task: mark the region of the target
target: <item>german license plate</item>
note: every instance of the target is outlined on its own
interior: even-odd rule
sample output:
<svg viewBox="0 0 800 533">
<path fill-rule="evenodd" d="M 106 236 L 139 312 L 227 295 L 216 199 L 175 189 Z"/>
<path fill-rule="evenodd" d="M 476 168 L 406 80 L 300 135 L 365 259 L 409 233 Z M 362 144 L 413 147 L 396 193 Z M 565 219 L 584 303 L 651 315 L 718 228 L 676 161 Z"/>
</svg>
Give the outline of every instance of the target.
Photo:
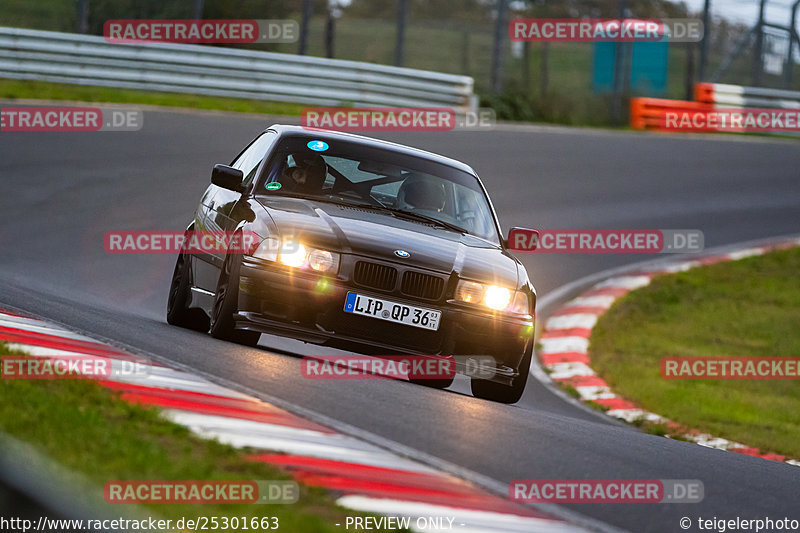
<svg viewBox="0 0 800 533">
<path fill-rule="evenodd" d="M 344 308 L 345 312 L 374 318 L 434 331 L 438 330 L 441 316 L 440 311 L 402 304 L 378 298 L 361 295 L 348 291 Z"/>
</svg>

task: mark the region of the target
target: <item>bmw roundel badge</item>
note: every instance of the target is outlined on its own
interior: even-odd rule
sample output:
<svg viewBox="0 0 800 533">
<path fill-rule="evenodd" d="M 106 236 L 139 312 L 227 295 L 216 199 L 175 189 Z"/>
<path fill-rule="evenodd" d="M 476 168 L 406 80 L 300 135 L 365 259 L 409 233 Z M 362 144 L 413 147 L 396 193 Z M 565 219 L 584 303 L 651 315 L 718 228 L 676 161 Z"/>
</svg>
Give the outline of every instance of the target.
<svg viewBox="0 0 800 533">
<path fill-rule="evenodd" d="M 394 249 L 394 254 L 399 257 L 402 258 L 406 258 L 410 257 L 410 253 L 404 250 L 399 249 L 395 250 Z"/>
</svg>

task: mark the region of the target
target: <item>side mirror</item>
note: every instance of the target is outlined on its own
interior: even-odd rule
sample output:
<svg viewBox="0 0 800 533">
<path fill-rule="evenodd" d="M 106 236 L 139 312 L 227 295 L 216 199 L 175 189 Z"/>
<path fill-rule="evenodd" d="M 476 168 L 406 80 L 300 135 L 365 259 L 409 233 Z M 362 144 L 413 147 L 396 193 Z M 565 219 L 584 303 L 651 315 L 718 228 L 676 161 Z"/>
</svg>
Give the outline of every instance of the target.
<svg viewBox="0 0 800 533">
<path fill-rule="evenodd" d="M 513 251 L 524 252 L 531 252 L 537 249 L 539 242 L 539 232 L 536 230 L 518 227 L 512 227 L 509 231 L 507 240 L 505 242 L 507 248 Z"/>
<path fill-rule="evenodd" d="M 211 182 L 220 187 L 236 192 L 242 193 L 245 189 L 242 185 L 243 178 L 244 176 L 242 171 L 223 164 L 218 164 L 213 167 L 211 178 Z"/>
</svg>

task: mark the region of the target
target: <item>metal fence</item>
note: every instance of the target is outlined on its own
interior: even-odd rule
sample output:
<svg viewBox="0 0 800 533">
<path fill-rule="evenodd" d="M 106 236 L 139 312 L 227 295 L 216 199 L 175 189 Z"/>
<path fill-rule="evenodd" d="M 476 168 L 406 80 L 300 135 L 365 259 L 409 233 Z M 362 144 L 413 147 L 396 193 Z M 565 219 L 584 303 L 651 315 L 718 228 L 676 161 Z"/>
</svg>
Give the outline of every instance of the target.
<svg viewBox="0 0 800 533">
<path fill-rule="evenodd" d="M 200 45 L 164 43 L 109 43 L 102 37 L 4 27 L 0 27 L 0 78 L 26 79 L 75 84 L 246 98 L 330 106 L 447 106 L 462 112 L 478 108 L 471 77 L 351 61 Z"/>
</svg>

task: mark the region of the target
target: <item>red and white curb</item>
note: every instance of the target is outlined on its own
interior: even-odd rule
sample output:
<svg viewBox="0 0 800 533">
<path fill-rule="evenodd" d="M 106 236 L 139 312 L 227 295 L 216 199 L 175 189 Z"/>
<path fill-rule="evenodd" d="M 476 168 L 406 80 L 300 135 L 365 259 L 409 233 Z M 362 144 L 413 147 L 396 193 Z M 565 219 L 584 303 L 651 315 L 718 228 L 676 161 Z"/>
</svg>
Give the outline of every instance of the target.
<svg viewBox="0 0 800 533">
<path fill-rule="evenodd" d="M 140 404 L 158 406 L 167 418 L 190 429 L 201 437 L 214 438 L 237 448 L 250 447 L 258 450 L 250 459 L 272 464 L 288 472 L 298 481 L 307 485 L 327 488 L 337 495 L 337 503 L 346 508 L 378 514 L 410 517 L 414 531 L 435 531 L 414 526 L 416 518 L 441 518 L 444 525 L 452 518 L 452 530 L 459 532 L 507 533 L 526 532 L 563 533 L 583 530 L 558 518 L 487 492 L 475 485 L 407 458 L 312 422 L 258 399 L 218 385 L 191 373 L 150 362 L 139 373 L 119 373 L 98 382 L 120 393 L 123 399 Z M 46 322 L 3 310 L 0 314 L 0 341 L 6 341 L 10 348 L 38 357 L 79 355 L 109 359 L 112 368 L 119 368 L 123 362 L 140 359 L 90 338 Z"/>
<path fill-rule="evenodd" d="M 741 259 L 766 253 L 770 251 L 800 246 L 800 239 L 794 238 L 763 246 L 742 248 L 728 253 L 699 256 L 691 260 L 669 262 L 664 266 L 657 266 L 650 269 L 635 268 L 628 272 L 615 275 L 597 283 L 577 297 L 567 302 L 553 313 L 547 321 L 539 341 L 540 348 L 537 352 L 543 365 L 552 380 L 573 387 L 577 392 L 582 402 L 592 402 L 607 409 L 606 415 L 629 422 L 641 420 L 663 424 L 670 430 L 680 430 L 680 425 L 656 414 L 642 409 L 630 401 L 615 394 L 606 382 L 596 374 L 590 365 L 588 350 L 591 331 L 600 316 L 608 310 L 615 300 L 631 291 L 648 285 L 655 276 L 687 270 L 694 267 Z M 800 465 L 800 461 L 792 460 L 774 453 L 764 453 L 746 445 L 695 431 L 689 431 L 680 437 L 704 446 Z"/>
</svg>

